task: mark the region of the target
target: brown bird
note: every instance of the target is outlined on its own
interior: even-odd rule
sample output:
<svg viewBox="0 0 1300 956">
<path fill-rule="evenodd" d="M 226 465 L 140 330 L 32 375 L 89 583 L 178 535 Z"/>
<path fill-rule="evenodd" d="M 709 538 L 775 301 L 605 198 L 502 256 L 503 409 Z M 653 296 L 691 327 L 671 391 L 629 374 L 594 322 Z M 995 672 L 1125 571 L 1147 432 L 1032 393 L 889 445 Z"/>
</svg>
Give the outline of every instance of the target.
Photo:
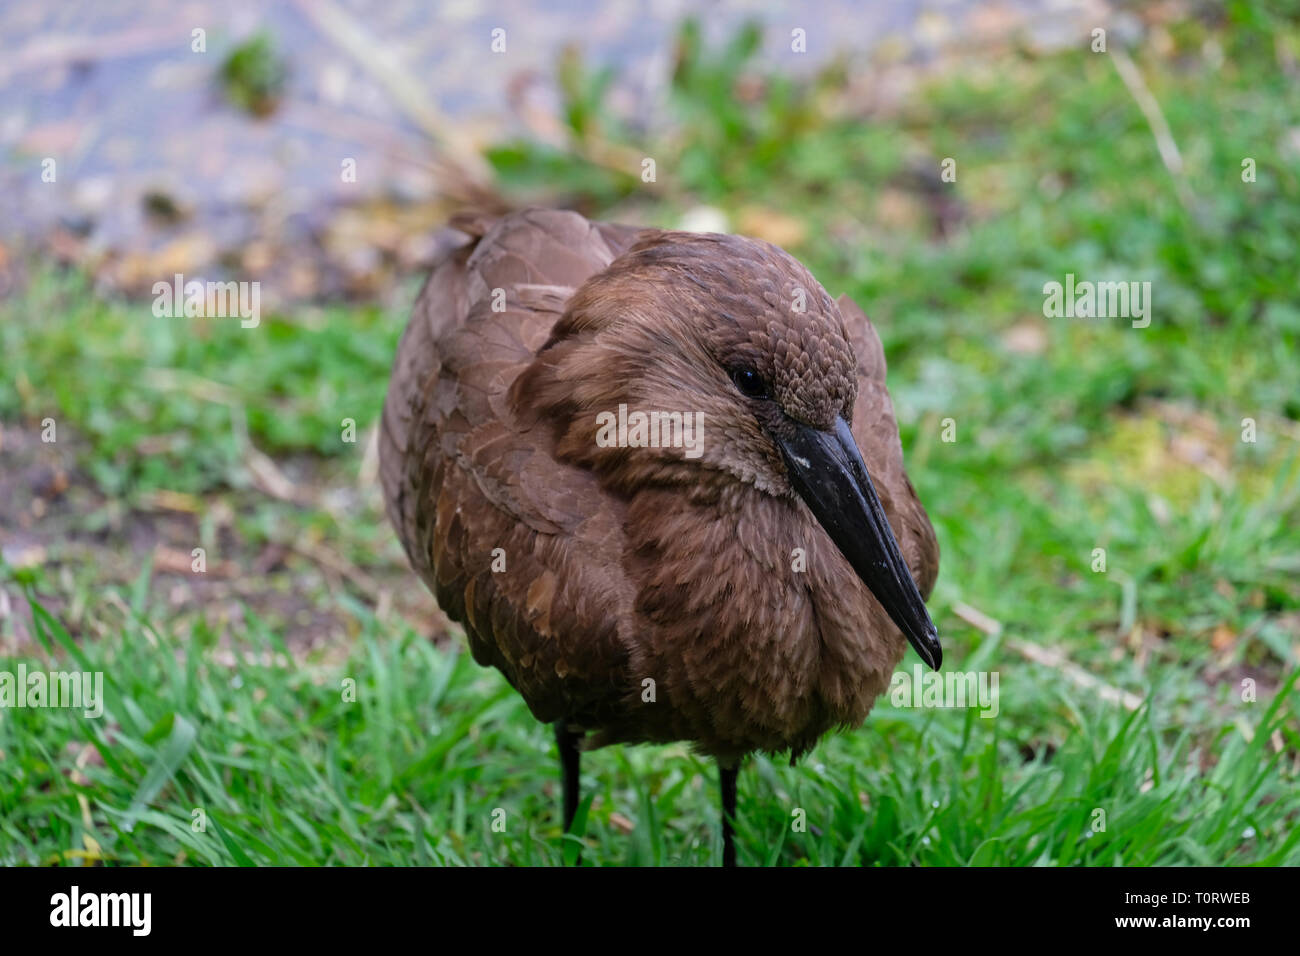
<svg viewBox="0 0 1300 956">
<path fill-rule="evenodd" d="M 578 806 L 579 751 L 616 743 L 688 741 L 720 764 L 724 865 L 733 865 L 736 770 L 753 751 L 804 753 L 828 730 L 860 725 L 903 656 L 905 637 L 930 667 L 939 667 L 942 649 L 924 603 L 938 572 L 935 532 L 906 474 L 878 336 L 864 313 L 845 295 L 835 301 L 797 260 L 772 244 L 740 236 L 684 233 L 591 222 L 570 211 L 528 210 L 496 218 L 464 216 L 453 223 L 469 240 L 433 268 L 398 348 L 383 414 L 379 457 L 387 510 L 413 566 L 449 616 L 464 625 L 475 661 L 499 668 L 539 721 L 554 723 L 564 779 L 564 827 L 569 830 Z"/>
</svg>

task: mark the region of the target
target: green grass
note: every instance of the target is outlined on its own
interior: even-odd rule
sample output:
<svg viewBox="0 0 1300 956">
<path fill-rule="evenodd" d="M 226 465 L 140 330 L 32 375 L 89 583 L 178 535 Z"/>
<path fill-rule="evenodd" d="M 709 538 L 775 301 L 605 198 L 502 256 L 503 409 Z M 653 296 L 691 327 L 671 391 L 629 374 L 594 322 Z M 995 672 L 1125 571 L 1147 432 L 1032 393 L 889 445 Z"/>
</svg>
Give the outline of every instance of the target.
<svg viewBox="0 0 1300 956">
<path fill-rule="evenodd" d="M 352 608 L 361 629 L 354 655 L 338 666 L 301 665 L 277 636 L 252 620 L 238 667 L 214 660 L 215 636 L 204 627 L 174 634 L 134 612 L 118 633 L 80 647 L 43 608 L 35 611 L 44 646 L 69 667 L 104 672 L 108 708 L 98 721 L 64 710 L 13 710 L 0 727 L 6 773 L 0 795 L 1 863 L 139 862 L 212 864 L 557 864 L 562 861 L 552 740 L 501 679 L 409 632 L 394 636 L 361 607 Z M 1295 789 L 1281 778 L 1268 737 L 1284 727 L 1296 675 L 1274 702 L 1240 712 L 1251 739 L 1229 721 L 1206 741 L 1189 725 L 1161 733 L 1158 716 L 1174 703 L 1176 688 L 1159 688 L 1149 707 L 1126 716 L 1066 691 L 1038 673 L 1031 700 L 1016 696 L 1003 719 L 882 707 L 868 729 L 828 740 L 798 769 L 758 758 L 740 778 L 739 856 L 745 864 L 1149 864 L 1295 861 L 1300 834 L 1293 825 Z M 648 865 L 718 863 L 714 770 L 681 747 L 607 750 L 585 757 L 584 789 L 597 800 L 583 828 L 588 860 Z M 1030 753 L 1007 727 L 1028 727 L 1035 713 L 1062 727 L 1058 751 Z M 1201 750 L 1213 750 L 1216 764 L 1202 772 L 1195 769 Z M 615 812 L 636 825 L 630 837 L 610 819 Z M 805 811 L 806 831 L 792 829 L 797 810 Z"/>
<path fill-rule="evenodd" d="M 94 446 L 85 463 L 104 492 L 117 496 L 159 487 L 193 493 L 243 482 L 239 422 L 261 450 L 273 455 L 301 452 L 325 456 L 351 454 L 356 447 L 342 442 L 342 419 L 354 418 L 359 433 L 376 417 L 400 330 L 399 317 L 374 308 L 304 310 L 291 320 L 278 316 L 246 330 L 237 319 L 185 321 L 154 315 L 148 303 L 104 303 L 93 298 L 80 276 L 37 271 L 22 302 L 5 303 L 0 343 L 6 355 L 6 374 L 0 386 L 0 415 L 63 419 Z M 157 453 L 141 454 L 141 441 L 165 436 Z"/>
<path fill-rule="evenodd" d="M 640 133 L 604 106 L 606 78 L 563 66 L 572 151 L 509 142 L 491 152 L 503 182 L 519 196 L 561 197 L 595 214 L 670 224 L 688 207 L 709 202 L 738 220 L 755 208 L 805 224 L 795 251 L 834 295 L 847 290 L 872 314 L 885 342 L 909 471 L 940 535 L 942 570 L 932 605 L 950 668 L 1000 674 L 1000 714 L 897 708 L 884 698 L 864 728 L 826 739 L 797 768 L 756 757 L 740 776 L 739 852 L 742 864 L 1300 864 L 1300 660 L 1300 402 L 1293 238 L 1300 233 L 1300 157 L 1286 146 L 1300 112 L 1283 53 L 1300 54 L 1300 26 L 1230 3 L 1224 29 L 1192 21 L 1171 26 L 1168 52 L 1134 51 L 1185 159 L 1185 205 L 1143 117 L 1106 56 L 1009 54 L 936 80 L 897 110 L 859 117 L 840 99 L 834 70 L 803 86 L 784 79 L 743 34 L 725 51 L 704 51 L 688 31 L 662 128 Z M 0 713 L 0 862 L 76 862 L 92 847 L 110 862 L 559 864 L 562 857 L 554 743 L 500 678 L 400 619 L 325 588 L 311 596 L 347 621 L 348 645 L 306 650 L 252 614 L 237 623 L 177 617 L 149 568 L 135 580 L 77 567 L 77 641 L 38 610 L 43 645 L 21 652 L 29 666 L 103 670 L 110 693 L 102 720 L 47 709 Z M 304 465 L 323 493 L 355 485 L 363 446 L 339 441 L 341 418 L 374 425 L 402 316 L 373 309 L 334 309 L 265 317 L 259 329 L 153 318 L 146 306 L 98 302 L 78 277 L 42 272 L 0 311 L 0 422 L 66 422 L 89 480 L 126 510 L 158 488 L 219 500 L 249 488 L 240 428 L 268 455 Z M 716 771 L 682 747 L 604 750 L 584 757 L 584 861 L 593 864 L 717 864 Z M 402 565 L 374 494 L 345 509 L 235 500 L 237 535 L 257 543 L 301 531 L 371 570 Z M 1153 281 L 1153 325 L 1042 318 L 1042 284 L 1067 274 Z M 43 568 L 0 568 L 0 585 L 54 607 L 68 600 L 68 568 L 55 549 Z M 604 140 L 657 158 L 657 186 L 585 159 Z M 1059 653 L 1099 681 L 1143 700 L 1135 712 L 1111 702 L 1062 666 L 1034 662 L 1024 647 Z M 768 76 L 768 98 L 748 105 L 732 94 L 738 75 Z M 966 604 L 1002 623 L 994 635 L 969 625 Z M 957 183 L 937 184 L 940 159 L 957 159 Z M 1257 182 L 1240 181 L 1242 157 L 1256 158 Z M 1240 440 L 1245 417 L 1256 420 L 1258 442 Z M 1093 549 L 1106 549 L 1106 572 L 1092 571 Z M 955 419 L 956 442 L 941 440 L 945 418 Z M 195 808 L 207 814 L 206 832 L 190 828 Z M 356 679 L 356 701 L 342 699 L 344 679 Z"/>
</svg>

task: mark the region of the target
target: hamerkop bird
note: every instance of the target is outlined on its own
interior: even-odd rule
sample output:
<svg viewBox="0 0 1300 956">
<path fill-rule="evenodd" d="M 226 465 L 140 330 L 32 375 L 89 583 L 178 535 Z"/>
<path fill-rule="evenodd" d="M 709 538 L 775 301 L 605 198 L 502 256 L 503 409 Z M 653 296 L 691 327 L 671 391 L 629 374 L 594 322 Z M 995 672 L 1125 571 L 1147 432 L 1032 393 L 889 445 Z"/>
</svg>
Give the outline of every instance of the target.
<svg viewBox="0 0 1300 956">
<path fill-rule="evenodd" d="M 751 751 L 805 753 L 828 729 L 860 725 L 905 653 L 904 637 L 931 668 L 941 664 L 941 645 L 924 603 L 938 572 L 934 530 L 905 473 L 880 340 L 864 313 L 846 295 L 834 300 L 798 261 L 772 244 L 739 236 L 674 232 L 597 223 L 567 211 L 528 210 L 496 218 L 465 216 L 454 223 L 469 239 L 434 268 L 400 343 L 383 413 L 379 460 L 388 514 L 414 567 L 449 616 L 464 625 L 475 661 L 499 668 L 539 721 L 554 723 L 563 772 L 565 829 L 570 829 L 578 803 L 579 751 L 617 743 L 688 741 L 720 764 L 724 865 L 734 865 L 733 821 L 738 763 Z"/>
</svg>

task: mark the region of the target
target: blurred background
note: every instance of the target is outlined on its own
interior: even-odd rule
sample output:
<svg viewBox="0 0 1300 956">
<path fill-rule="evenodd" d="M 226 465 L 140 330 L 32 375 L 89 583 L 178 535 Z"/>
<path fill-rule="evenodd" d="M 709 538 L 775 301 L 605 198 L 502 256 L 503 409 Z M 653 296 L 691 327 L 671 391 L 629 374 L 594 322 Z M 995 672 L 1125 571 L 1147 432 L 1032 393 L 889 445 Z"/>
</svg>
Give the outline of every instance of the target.
<svg viewBox="0 0 1300 956">
<path fill-rule="evenodd" d="M 1300 643 L 1300 295 L 1300 5 L 1232 0 L 815 3 L 604 3 L 140 2 L 0 4 L 0 661 L 102 669 L 111 688 L 105 721 L 27 710 L 0 718 L 0 862 L 553 862 L 549 740 L 498 678 L 456 654 L 461 639 L 411 574 L 385 518 L 375 478 L 375 429 L 393 352 L 421 278 L 452 237 L 439 228 L 460 207 L 561 206 L 607 220 L 751 234 L 790 249 L 834 295 L 847 291 L 869 312 L 884 341 L 909 472 L 939 532 L 943 563 L 932 607 L 953 667 L 1002 673 L 999 719 L 879 707 L 867 729 L 821 746 L 810 770 L 766 762 L 748 786 L 827 807 L 816 836 L 776 839 L 755 819 L 741 837 L 750 862 L 1031 863 L 1298 862 L 1295 664 Z M 588 837 L 619 862 L 708 862 L 711 800 L 683 747 L 679 765 L 623 754 L 600 766 Z M 1151 322 L 1045 317 L 1043 285 L 1076 278 L 1151 282 Z M 151 289 L 175 276 L 260 283 L 261 322 L 155 315 Z M 535 830 L 494 844 L 474 816 L 507 789 Z M 193 806 L 222 807 L 220 840 L 189 827 Z M 916 750 L 906 774 L 890 764 L 882 738 Z M 339 712 L 340 674 L 371 692 Z"/>
</svg>

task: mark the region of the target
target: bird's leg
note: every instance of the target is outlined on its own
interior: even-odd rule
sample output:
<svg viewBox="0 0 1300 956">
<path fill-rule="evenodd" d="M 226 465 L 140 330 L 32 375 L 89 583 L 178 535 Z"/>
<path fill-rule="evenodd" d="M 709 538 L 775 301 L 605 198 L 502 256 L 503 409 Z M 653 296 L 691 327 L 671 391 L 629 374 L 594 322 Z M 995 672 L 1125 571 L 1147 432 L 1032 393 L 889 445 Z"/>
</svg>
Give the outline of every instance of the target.
<svg viewBox="0 0 1300 956">
<path fill-rule="evenodd" d="M 719 767 L 722 813 L 723 867 L 736 867 L 736 859 L 734 843 L 733 822 L 735 818 L 739 761 L 731 762 L 719 758 Z"/>
<path fill-rule="evenodd" d="M 579 785 L 580 753 L 579 746 L 580 734 L 571 731 L 563 719 L 554 724 L 556 740 L 561 763 L 563 782 L 563 810 L 564 832 L 569 833 L 575 818 L 579 800 Z"/>
</svg>

